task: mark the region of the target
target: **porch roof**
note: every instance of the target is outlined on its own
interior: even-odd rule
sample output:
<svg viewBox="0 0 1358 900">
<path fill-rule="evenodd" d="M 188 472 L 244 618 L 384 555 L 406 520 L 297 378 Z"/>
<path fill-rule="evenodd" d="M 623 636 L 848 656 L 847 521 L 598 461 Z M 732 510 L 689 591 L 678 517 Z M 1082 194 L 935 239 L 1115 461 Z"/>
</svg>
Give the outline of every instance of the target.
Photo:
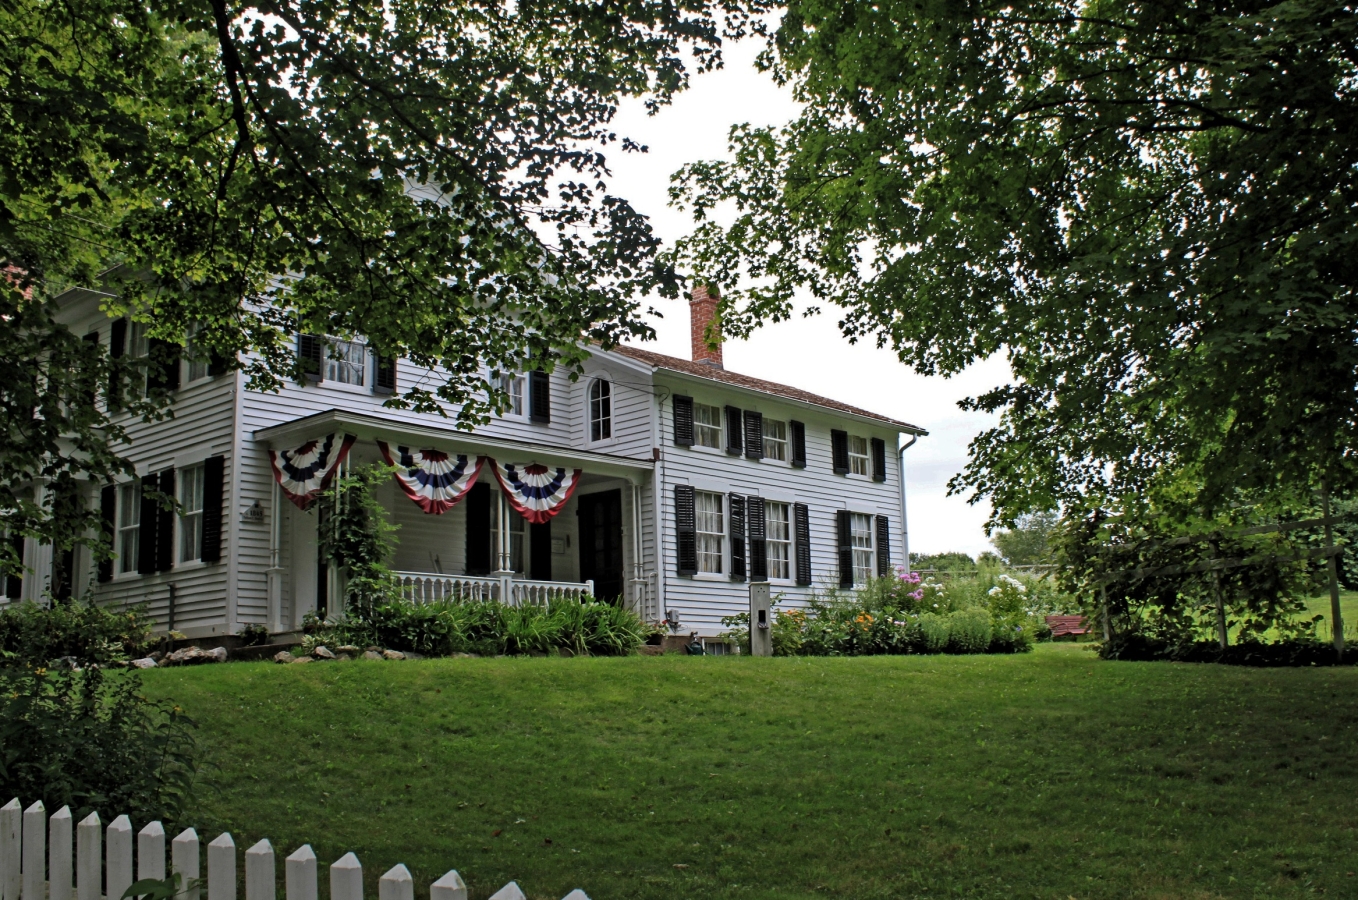
<svg viewBox="0 0 1358 900">
<path fill-rule="evenodd" d="M 446 428 L 393 420 L 388 418 L 332 408 L 288 422 L 256 430 L 253 439 L 273 447 L 289 446 L 323 432 L 345 431 L 361 438 L 418 443 L 422 446 L 495 456 L 505 453 L 512 455 L 506 461 L 527 462 L 536 457 L 545 463 L 554 462 L 576 466 L 590 473 L 626 477 L 633 481 L 640 473 L 655 469 L 652 461 L 516 440 L 488 437 L 450 427 Z"/>
</svg>

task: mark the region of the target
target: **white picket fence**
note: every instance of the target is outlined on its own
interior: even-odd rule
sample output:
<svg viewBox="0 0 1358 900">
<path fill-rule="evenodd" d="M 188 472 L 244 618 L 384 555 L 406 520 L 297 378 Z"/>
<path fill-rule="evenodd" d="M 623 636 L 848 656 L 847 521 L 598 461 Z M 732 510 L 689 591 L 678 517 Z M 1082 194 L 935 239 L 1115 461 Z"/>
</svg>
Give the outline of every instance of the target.
<svg viewBox="0 0 1358 900">
<path fill-rule="evenodd" d="M 495 600 L 510 606 L 545 606 L 556 600 L 580 600 L 584 595 L 593 595 L 594 585 L 593 580 L 578 583 L 528 580 L 505 575 L 487 576 L 450 575 L 415 572 L 396 572 L 403 596 L 416 604 L 457 600 Z"/>
<path fill-rule="evenodd" d="M 206 884 L 206 900 L 237 900 L 237 850 L 231 834 L 223 833 L 207 845 L 207 879 L 201 883 L 200 840 L 193 828 L 186 829 L 170 842 L 170 869 L 166 865 L 166 834 L 160 821 L 147 824 L 136 834 L 136 877 L 133 870 L 133 827 L 127 815 L 120 815 L 102 831 L 100 817 L 93 813 L 73 827 L 70 807 L 63 807 L 49 818 L 40 800 L 23 810 L 17 798 L 0 808 L 0 900 L 119 900 L 135 880 L 164 880 L 169 872 L 179 873 L 183 887 L 175 900 L 201 900 L 201 884 Z M 274 849 L 266 838 L 245 851 L 245 900 L 278 900 Z M 284 859 L 285 900 L 318 900 L 317 859 L 309 844 L 302 846 Z M 363 900 L 362 866 L 351 851 L 329 866 L 330 900 Z M 412 876 L 404 864 L 397 864 L 379 878 L 378 900 L 414 900 L 415 890 Z M 429 900 L 467 900 L 467 888 L 456 870 L 451 870 L 430 885 Z M 492 895 L 491 900 L 524 900 L 524 894 L 513 881 Z M 575 889 L 563 900 L 589 900 L 583 890 Z"/>
</svg>

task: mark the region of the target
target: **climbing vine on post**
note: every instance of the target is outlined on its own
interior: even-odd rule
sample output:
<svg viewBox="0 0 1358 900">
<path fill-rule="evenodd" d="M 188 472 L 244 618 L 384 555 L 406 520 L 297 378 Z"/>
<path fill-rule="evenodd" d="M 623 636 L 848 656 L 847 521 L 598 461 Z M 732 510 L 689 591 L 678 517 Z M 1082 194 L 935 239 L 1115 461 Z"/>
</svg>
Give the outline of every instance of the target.
<svg viewBox="0 0 1358 900">
<path fill-rule="evenodd" d="M 399 528 L 388 520 L 386 511 L 376 496 L 375 488 L 391 476 L 391 469 L 380 464 L 357 469 L 337 478 L 319 495 L 317 503 L 320 518 L 318 530 L 320 559 L 347 573 L 347 581 L 345 590 L 346 608 L 361 619 L 375 606 L 391 598 L 396 590 L 394 574 L 389 564 L 395 545 L 394 535 Z"/>
</svg>

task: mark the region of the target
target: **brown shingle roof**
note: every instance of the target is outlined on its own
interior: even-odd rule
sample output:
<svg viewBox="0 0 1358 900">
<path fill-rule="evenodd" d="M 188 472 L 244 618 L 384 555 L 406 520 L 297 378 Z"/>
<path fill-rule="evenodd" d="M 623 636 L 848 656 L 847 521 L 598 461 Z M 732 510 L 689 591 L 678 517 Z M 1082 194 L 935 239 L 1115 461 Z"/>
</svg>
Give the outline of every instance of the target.
<svg viewBox="0 0 1358 900">
<path fill-rule="evenodd" d="M 917 426 L 792 387 L 732 372 L 703 363 L 699 363 L 624 345 L 615 348 L 614 352 L 652 366 L 777 396 L 883 422 L 913 433 L 927 435 L 927 431 Z"/>
</svg>

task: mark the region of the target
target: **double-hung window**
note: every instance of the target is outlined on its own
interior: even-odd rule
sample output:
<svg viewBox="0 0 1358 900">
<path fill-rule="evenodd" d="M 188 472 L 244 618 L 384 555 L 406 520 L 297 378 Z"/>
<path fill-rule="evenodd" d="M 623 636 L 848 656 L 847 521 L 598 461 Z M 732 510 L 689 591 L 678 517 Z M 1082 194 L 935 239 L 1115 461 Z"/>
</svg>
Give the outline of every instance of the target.
<svg viewBox="0 0 1358 900">
<path fill-rule="evenodd" d="M 209 359 L 196 337 L 200 329 L 196 324 L 189 328 L 186 351 L 187 361 L 187 382 L 191 383 L 208 377 L 210 373 Z"/>
<path fill-rule="evenodd" d="M 871 475 L 868 438 L 851 434 L 848 438 L 848 447 L 851 474 Z"/>
<path fill-rule="evenodd" d="M 786 421 L 772 420 L 766 417 L 762 421 L 762 434 L 763 454 L 764 458 L 784 461 L 788 461 L 788 448 L 787 425 Z"/>
<path fill-rule="evenodd" d="M 721 449 L 722 445 L 722 411 L 720 407 L 706 404 L 694 403 L 694 442 L 696 446 Z"/>
<path fill-rule="evenodd" d="M 853 566 L 853 580 L 855 585 L 864 585 L 874 576 L 873 531 L 873 517 L 867 514 L 853 513 L 851 517 L 850 530 Z"/>
<path fill-rule="evenodd" d="M 791 535 L 790 506 L 786 503 L 765 500 L 767 574 L 770 579 L 791 579 Z"/>
<path fill-rule="evenodd" d="M 607 380 L 597 379 L 590 385 L 589 394 L 590 420 L 590 436 L 592 441 L 606 440 L 611 438 L 611 385 Z"/>
<path fill-rule="evenodd" d="M 505 374 L 499 377 L 499 388 L 508 398 L 508 402 L 504 411 L 505 415 L 523 416 L 525 412 L 525 376 Z"/>
<path fill-rule="evenodd" d="M 350 341 L 334 340 L 329 343 L 329 355 L 326 365 L 326 379 L 336 383 L 363 386 L 366 368 L 367 352 L 365 343 L 358 341 Z"/>
<path fill-rule="evenodd" d="M 723 498 L 721 494 L 699 491 L 695 493 L 695 508 L 697 569 L 698 573 L 719 574 L 723 573 L 723 553 L 724 531 Z"/>
<path fill-rule="evenodd" d="M 119 485 L 118 502 L 118 523 L 117 532 L 118 574 L 135 573 L 138 569 L 141 499 L 140 482 L 135 481 Z"/>
<path fill-rule="evenodd" d="M 202 532 L 204 485 L 204 466 L 200 464 L 181 469 L 178 481 L 180 510 L 179 524 L 180 538 L 180 562 L 187 562 L 202 559 Z"/>
</svg>

